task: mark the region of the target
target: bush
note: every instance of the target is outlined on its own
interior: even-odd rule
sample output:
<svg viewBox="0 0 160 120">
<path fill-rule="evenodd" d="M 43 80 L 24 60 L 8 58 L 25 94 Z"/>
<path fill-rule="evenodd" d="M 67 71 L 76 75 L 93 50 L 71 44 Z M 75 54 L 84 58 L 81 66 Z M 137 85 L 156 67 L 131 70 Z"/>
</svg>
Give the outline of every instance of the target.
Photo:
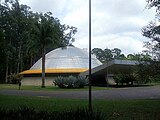
<svg viewBox="0 0 160 120">
<path fill-rule="evenodd" d="M 36 109 L 34 108 L 29 107 L 25 106 L 21 106 L 17 108 L 19 109 L 8 110 L 0 108 L 0 115 L 2 120 L 39 120 L 37 119 L 44 120 L 104 120 L 105 115 L 98 111 L 93 111 L 92 114 L 89 112 L 87 108 L 77 108 L 76 110 L 72 109 L 60 111 L 54 111 L 50 112 L 46 111 L 36 111 Z"/>
<path fill-rule="evenodd" d="M 136 77 L 132 74 L 116 74 L 114 77 L 114 79 L 118 86 L 119 82 L 120 83 L 123 85 L 125 83 L 128 85 L 133 85 L 133 81 L 136 81 Z"/>
<path fill-rule="evenodd" d="M 83 86 L 88 85 L 89 81 L 87 80 L 89 79 L 83 76 L 78 76 L 77 80 L 78 78 L 78 83 L 80 87 L 85 87 Z"/>
<path fill-rule="evenodd" d="M 82 76 L 74 77 L 76 76 L 71 76 L 65 77 L 59 76 L 56 78 L 55 79 L 53 82 L 53 83 L 61 88 L 82 88 L 86 85 L 88 84 L 88 79 Z"/>
<path fill-rule="evenodd" d="M 157 76 L 156 74 L 153 78 L 152 76 L 152 81 L 156 82 L 160 82 L 160 75 L 158 74 Z"/>
<path fill-rule="evenodd" d="M 20 82 L 22 79 L 22 75 L 18 74 L 12 74 L 8 76 L 7 79 L 8 83 L 16 84 Z"/>
</svg>

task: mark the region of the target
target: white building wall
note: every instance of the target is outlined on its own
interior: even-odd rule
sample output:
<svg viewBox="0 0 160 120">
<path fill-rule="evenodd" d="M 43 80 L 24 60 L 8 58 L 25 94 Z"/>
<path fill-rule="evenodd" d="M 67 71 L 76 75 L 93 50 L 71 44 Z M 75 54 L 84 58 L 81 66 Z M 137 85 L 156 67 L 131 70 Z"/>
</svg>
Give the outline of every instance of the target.
<svg viewBox="0 0 160 120">
<path fill-rule="evenodd" d="M 22 85 L 23 87 L 23 85 L 27 85 L 40 86 L 42 85 L 42 78 L 40 77 L 23 77 L 21 81 Z M 53 79 L 54 81 L 54 77 L 46 77 L 45 81 L 45 85 L 48 86 L 54 86 Z"/>
</svg>

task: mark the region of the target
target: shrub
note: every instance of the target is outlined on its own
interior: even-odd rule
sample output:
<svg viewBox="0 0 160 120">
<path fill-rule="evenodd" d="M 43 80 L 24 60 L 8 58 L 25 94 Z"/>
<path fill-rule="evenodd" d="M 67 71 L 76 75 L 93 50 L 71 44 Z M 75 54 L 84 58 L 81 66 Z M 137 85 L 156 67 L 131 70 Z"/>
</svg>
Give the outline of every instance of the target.
<svg viewBox="0 0 160 120">
<path fill-rule="evenodd" d="M 22 75 L 18 74 L 12 74 L 8 76 L 7 79 L 8 83 L 16 84 L 20 82 L 22 79 Z"/>
<path fill-rule="evenodd" d="M 82 76 L 74 77 L 76 76 L 71 76 L 65 77 L 59 76 L 56 78 L 55 79 L 53 82 L 53 83 L 61 88 L 82 88 L 86 85 L 88 84 L 88 79 Z"/>
<path fill-rule="evenodd" d="M 18 109 L 14 109 L 10 110 L 0 108 L 0 115 L 2 120 L 39 120 L 37 119 L 44 120 L 76 120 L 104 120 L 105 115 L 102 113 L 98 111 L 93 111 L 92 114 L 89 112 L 87 108 L 82 108 L 72 109 L 60 111 L 54 111 L 50 112 L 46 111 L 38 111 L 34 108 L 25 106 L 19 106 Z"/>
<path fill-rule="evenodd" d="M 153 78 L 152 76 L 152 81 L 159 82 L 160 82 L 160 75 L 158 74 L 157 76 L 156 74 Z"/>
<path fill-rule="evenodd" d="M 132 74 L 116 74 L 114 77 L 114 79 L 118 86 L 118 83 L 121 83 L 123 86 L 123 83 L 126 83 L 128 85 L 133 85 L 133 81 L 136 81 L 136 77 Z"/>
<path fill-rule="evenodd" d="M 88 85 L 89 81 L 87 80 L 89 79 L 83 76 L 78 76 L 77 80 L 78 78 L 78 82 L 81 88 L 81 84 L 83 86 Z"/>
</svg>

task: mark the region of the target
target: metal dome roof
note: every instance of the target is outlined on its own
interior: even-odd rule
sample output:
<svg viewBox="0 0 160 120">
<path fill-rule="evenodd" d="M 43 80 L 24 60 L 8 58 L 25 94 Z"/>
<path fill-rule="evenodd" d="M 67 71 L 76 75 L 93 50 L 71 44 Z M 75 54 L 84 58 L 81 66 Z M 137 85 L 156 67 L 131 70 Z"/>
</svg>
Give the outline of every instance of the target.
<svg viewBox="0 0 160 120">
<path fill-rule="evenodd" d="M 88 68 L 89 66 L 89 60 L 88 56 L 89 56 L 88 52 L 86 52 L 86 51 L 76 47 L 67 46 L 69 47 L 64 48 L 60 48 L 53 50 L 47 54 L 46 55 L 46 61 L 45 65 L 46 69 L 50 69 L 63 68 Z M 42 67 L 42 61 L 40 58 L 30 69 L 30 70 L 41 69 Z M 101 63 L 100 61 L 96 59 L 96 57 L 92 55 L 92 68 L 96 67 L 102 64 Z"/>
<path fill-rule="evenodd" d="M 45 64 L 46 73 L 78 73 L 83 72 L 87 70 L 88 70 L 89 66 L 89 55 L 87 51 L 81 49 L 76 47 L 69 46 L 65 48 L 58 48 L 54 50 L 53 50 L 46 54 L 45 59 L 46 59 Z M 30 68 L 30 70 L 24 71 L 20 74 L 37 74 L 42 73 L 42 58 L 41 58 Z M 92 68 L 96 67 L 102 64 L 96 57 L 92 55 L 91 62 L 92 60 Z"/>
</svg>

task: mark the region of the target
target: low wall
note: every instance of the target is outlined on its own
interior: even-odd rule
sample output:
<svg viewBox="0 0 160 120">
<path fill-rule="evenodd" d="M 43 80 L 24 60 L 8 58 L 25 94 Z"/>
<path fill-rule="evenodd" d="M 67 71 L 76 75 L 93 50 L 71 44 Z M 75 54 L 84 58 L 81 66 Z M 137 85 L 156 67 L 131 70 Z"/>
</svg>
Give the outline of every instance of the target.
<svg viewBox="0 0 160 120">
<path fill-rule="evenodd" d="M 28 85 L 41 86 L 42 84 L 42 78 L 40 77 L 23 77 L 21 82 L 23 86 L 24 85 Z M 54 77 L 46 77 L 45 80 L 45 85 L 48 86 L 54 86 L 53 79 L 54 81 Z"/>
</svg>

